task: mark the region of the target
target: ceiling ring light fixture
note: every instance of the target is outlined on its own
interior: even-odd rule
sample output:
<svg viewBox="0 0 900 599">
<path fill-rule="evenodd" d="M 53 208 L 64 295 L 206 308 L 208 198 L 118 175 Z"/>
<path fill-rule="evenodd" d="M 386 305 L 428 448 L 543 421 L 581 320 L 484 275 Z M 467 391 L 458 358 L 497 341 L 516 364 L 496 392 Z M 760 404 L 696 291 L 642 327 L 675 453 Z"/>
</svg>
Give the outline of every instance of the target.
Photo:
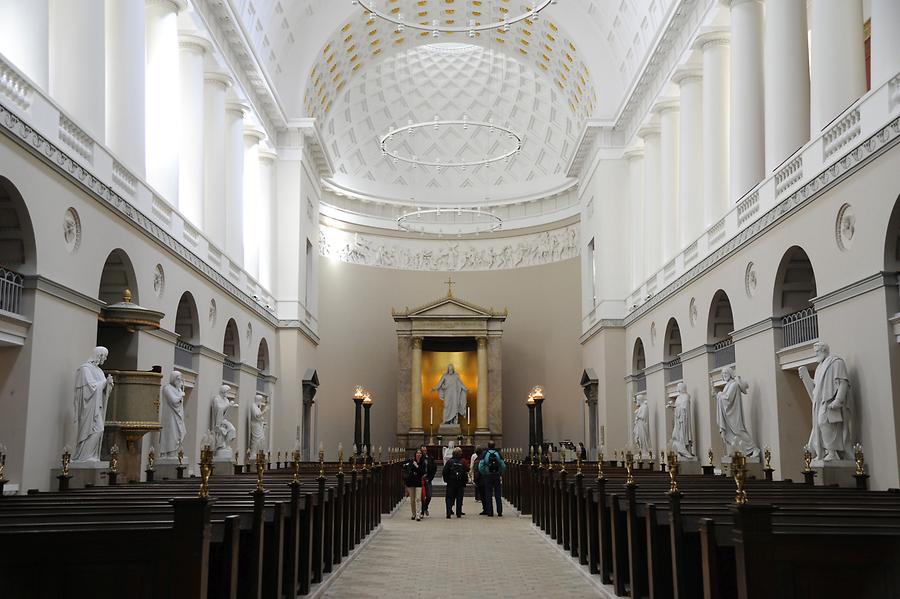
<svg viewBox="0 0 900 599">
<path fill-rule="evenodd" d="M 435 36 L 440 33 L 468 33 L 472 36 L 475 32 L 499 29 L 507 32 L 510 26 L 526 19 L 535 20 L 539 13 L 550 5 L 555 4 L 557 0 L 534 0 L 531 9 L 520 14 L 505 18 L 499 21 L 478 24 L 475 20 L 469 20 L 468 24 L 464 26 L 441 25 L 436 18 L 429 24 L 424 24 L 414 21 L 408 21 L 404 19 L 401 13 L 393 14 L 377 9 L 377 0 L 355 0 L 369 15 L 369 20 L 380 18 L 397 26 L 399 31 L 407 27 L 415 30 L 431 32 Z"/>
<path fill-rule="evenodd" d="M 417 233 L 435 233 L 441 236 L 451 235 L 460 236 L 495 232 L 502 228 L 502 219 L 497 215 L 479 208 L 460 208 L 420 208 L 403 214 L 397 218 L 398 228 L 402 231 Z M 440 221 L 441 215 L 464 217 L 483 222 L 458 222 L 454 220 L 446 221 Z"/>
<path fill-rule="evenodd" d="M 435 120 L 425 122 L 413 123 L 391 130 L 380 139 L 381 153 L 393 160 L 400 161 L 413 165 L 442 168 L 461 168 L 483 166 L 510 158 L 518 153 L 522 146 L 522 138 L 510 129 L 506 127 L 488 122 L 461 120 Z M 443 161 L 439 159 L 433 160 L 426 160 L 413 156 L 405 156 L 398 153 L 389 146 L 394 137 L 405 133 L 410 135 L 420 128 L 424 128 L 429 126 L 436 128 L 451 126 L 459 126 L 464 129 L 473 128 L 480 128 L 488 130 L 492 134 L 501 134 L 509 138 L 511 148 L 497 155 L 481 159 L 456 162 Z"/>
</svg>

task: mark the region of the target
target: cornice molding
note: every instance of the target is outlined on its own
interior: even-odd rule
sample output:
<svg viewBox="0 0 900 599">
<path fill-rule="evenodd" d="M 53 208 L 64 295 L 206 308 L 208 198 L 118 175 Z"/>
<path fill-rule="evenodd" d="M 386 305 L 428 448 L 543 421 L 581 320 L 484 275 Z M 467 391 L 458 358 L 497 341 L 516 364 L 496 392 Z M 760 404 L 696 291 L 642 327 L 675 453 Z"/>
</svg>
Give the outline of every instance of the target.
<svg viewBox="0 0 900 599">
<path fill-rule="evenodd" d="M 601 319 L 592 325 L 590 329 L 586 333 L 582 334 L 579 341 L 582 346 L 592 338 L 602 331 L 613 329 L 625 329 L 624 319 Z"/>
<path fill-rule="evenodd" d="M 50 295 L 78 307 L 99 315 L 106 303 L 99 299 L 90 297 L 65 285 L 57 282 L 43 275 L 33 275 L 25 277 L 24 285 L 24 289 L 33 289 Z"/>
<path fill-rule="evenodd" d="M 858 296 L 889 286 L 897 286 L 897 273 L 878 272 L 838 289 L 817 297 L 811 299 L 811 302 L 817 312 L 838 304 Z"/>
<path fill-rule="evenodd" d="M 781 328 L 781 319 L 774 317 L 768 317 L 757 322 L 736 330 L 731 333 L 731 337 L 735 343 L 761 333 L 765 332 L 774 328 Z"/>
</svg>

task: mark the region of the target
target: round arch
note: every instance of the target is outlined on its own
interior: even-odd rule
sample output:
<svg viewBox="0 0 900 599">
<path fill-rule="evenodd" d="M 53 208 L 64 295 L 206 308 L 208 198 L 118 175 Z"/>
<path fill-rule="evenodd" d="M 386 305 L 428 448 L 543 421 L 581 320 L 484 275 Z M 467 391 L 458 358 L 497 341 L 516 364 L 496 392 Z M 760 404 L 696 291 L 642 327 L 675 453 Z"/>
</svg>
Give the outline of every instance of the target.
<svg viewBox="0 0 900 599">
<path fill-rule="evenodd" d="M 714 294 L 709 308 L 708 321 L 707 342 L 711 344 L 716 344 L 729 339 L 734 329 L 734 322 L 732 309 L 729 297 L 724 290 L 720 289 Z"/>
<path fill-rule="evenodd" d="M 22 275 L 31 275 L 37 273 L 37 253 L 33 225 L 25 202 L 15 185 L 7 178 L 0 176 L 0 228 L 3 232 L 0 242 L 0 267 L 13 271 Z"/>
<path fill-rule="evenodd" d="M 884 270 L 887 272 L 900 272 L 900 197 L 899 195 L 894 204 L 888 223 L 886 233 L 884 250 L 885 254 L 884 259 Z"/>
<path fill-rule="evenodd" d="M 663 360 L 667 362 L 678 358 L 682 351 L 682 340 L 679 326 L 676 318 L 672 317 L 667 324 L 664 339 L 663 356 Z"/>
<path fill-rule="evenodd" d="M 230 318 L 226 324 L 223 342 L 223 352 L 228 360 L 236 363 L 240 361 L 240 337 L 237 325 L 234 319 Z"/>
<path fill-rule="evenodd" d="M 635 342 L 632 354 L 632 373 L 638 373 L 642 371 L 646 368 L 646 358 L 643 341 L 639 336 Z"/>
<path fill-rule="evenodd" d="M 179 340 L 194 345 L 198 344 L 201 338 L 200 329 L 200 321 L 196 302 L 191 292 L 185 291 L 179 300 L 176 311 L 175 331 L 179 336 Z"/>
<path fill-rule="evenodd" d="M 773 296 L 773 316 L 783 316 L 795 313 L 801 310 L 812 307 L 811 299 L 816 296 L 816 280 L 812 264 L 805 250 L 799 246 L 792 246 L 786 251 L 781 260 L 776 275 Z"/>
<path fill-rule="evenodd" d="M 262 338 L 259 343 L 257 354 L 257 368 L 261 374 L 268 374 L 270 371 L 270 359 L 268 345 L 266 339 Z"/>
<path fill-rule="evenodd" d="M 133 303 L 138 304 L 140 296 L 134 269 L 132 262 L 127 253 L 122 248 L 116 248 L 110 252 L 104 264 L 101 274 L 98 298 L 108 304 L 114 304 L 122 301 L 125 289 L 130 290 Z"/>
</svg>

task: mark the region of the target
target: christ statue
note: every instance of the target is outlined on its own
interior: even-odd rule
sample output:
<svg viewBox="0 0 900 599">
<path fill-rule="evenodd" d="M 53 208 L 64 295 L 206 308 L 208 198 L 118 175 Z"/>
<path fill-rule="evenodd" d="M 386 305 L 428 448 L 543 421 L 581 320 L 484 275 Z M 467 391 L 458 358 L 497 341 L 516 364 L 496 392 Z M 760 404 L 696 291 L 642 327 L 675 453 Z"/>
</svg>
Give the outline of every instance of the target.
<svg viewBox="0 0 900 599">
<path fill-rule="evenodd" d="M 463 383 L 460 377 L 455 371 L 454 367 L 451 363 L 437 385 L 431 391 L 437 391 L 441 400 L 444 404 L 443 419 L 443 424 L 458 424 L 458 417 L 465 414 L 467 395 L 468 390 Z"/>
</svg>

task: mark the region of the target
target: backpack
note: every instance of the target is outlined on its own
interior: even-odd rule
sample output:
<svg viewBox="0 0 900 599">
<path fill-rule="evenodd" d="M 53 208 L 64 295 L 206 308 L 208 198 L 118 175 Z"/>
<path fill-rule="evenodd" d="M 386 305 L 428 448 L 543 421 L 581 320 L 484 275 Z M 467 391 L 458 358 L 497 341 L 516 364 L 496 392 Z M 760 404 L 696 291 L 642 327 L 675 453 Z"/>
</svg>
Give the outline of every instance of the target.
<svg viewBox="0 0 900 599">
<path fill-rule="evenodd" d="M 467 475 L 466 470 L 462 463 L 458 461 L 453 461 L 450 463 L 449 474 L 450 483 L 451 482 L 458 484 L 464 484 L 467 480 Z"/>
<path fill-rule="evenodd" d="M 402 464 L 402 474 L 404 481 L 408 480 L 412 474 L 412 465 L 411 461 L 408 461 Z"/>
<path fill-rule="evenodd" d="M 499 473 L 501 468 L 500 463 L 499 457 L 495 451 L 491 451 L 488 456 L 487 469 L 489 473 Z"/>
</svg>

